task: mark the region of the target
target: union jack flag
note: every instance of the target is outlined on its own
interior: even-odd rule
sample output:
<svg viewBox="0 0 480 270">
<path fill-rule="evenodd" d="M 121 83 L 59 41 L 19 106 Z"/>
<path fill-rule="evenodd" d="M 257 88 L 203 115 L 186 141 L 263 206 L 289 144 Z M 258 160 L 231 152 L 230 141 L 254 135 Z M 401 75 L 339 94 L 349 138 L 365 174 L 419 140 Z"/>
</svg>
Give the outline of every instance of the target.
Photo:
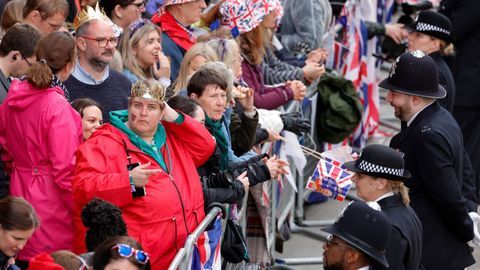
<svg viewBox="0 0 480 270">
<path fill-rule="evenodd" d="M 340 201 L 344 200 L 352 184 L 351 180 L 353 173 L 349 172 L 343 168 L 343 165 L 339 162 L 332 159 L 327 158 L 320 160 L 313 174 L 308 181 L 306 188 L 321 193 L 327 197 Z"/>
<path fill-rule="evenodd" d="M 208 231 L 206 231 L 201 235 L 200 235 L 194 248 L 191 265 L 192 265 L 191 270 L 220 270 L 221 266 L 220 243 L 222 226 L 221 223 L 221 217 L 217 216 L 212 228 Z"/>
</svg>

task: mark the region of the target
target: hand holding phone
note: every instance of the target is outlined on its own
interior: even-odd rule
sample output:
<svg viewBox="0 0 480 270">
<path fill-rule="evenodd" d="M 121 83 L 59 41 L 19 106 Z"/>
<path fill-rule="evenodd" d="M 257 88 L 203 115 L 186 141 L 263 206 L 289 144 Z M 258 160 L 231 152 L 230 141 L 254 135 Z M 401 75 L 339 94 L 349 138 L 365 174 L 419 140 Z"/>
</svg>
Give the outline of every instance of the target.
<svg viewBox="0 0 480 270">
<path fill-rule="evenodd" d="M 145 186 L 148 182 L 148 177 L 151 175 L 156 174 L 162 172 L 162 170 L 160 169 L 147 169 L 151 164 L 151 162 L 148 162 L 148 163 L 141 165 L 138 163 L 132 163 L 127 165 L 127 170 L 129 170 L 133 183 L 135 187 L 135 191 L 132 191 L 132 195 L 134 198 L 144 196 L 146 195 Z"/>
</svg>

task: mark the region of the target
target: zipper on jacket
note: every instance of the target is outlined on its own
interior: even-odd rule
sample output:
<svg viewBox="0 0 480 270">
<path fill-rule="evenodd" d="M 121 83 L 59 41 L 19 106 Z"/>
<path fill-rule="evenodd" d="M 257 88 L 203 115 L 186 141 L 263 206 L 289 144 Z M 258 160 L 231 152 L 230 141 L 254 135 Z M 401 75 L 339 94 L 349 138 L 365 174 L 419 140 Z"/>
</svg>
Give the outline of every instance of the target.
<svg viewBox="0 0 480 270">
<path fill-rule="evenodd" d="M 180 194 L 180 192 L 178 188 L 171 175 L 169 174 L 167 174 L 169 177 L 174 186 L 181 204 L 182 212 L 184 220 L 184 224 L 188 235 L 190 235 L 190 233 L 187 224 L 186 220 L 186 216 L 184 204 Z"/>
</svg>

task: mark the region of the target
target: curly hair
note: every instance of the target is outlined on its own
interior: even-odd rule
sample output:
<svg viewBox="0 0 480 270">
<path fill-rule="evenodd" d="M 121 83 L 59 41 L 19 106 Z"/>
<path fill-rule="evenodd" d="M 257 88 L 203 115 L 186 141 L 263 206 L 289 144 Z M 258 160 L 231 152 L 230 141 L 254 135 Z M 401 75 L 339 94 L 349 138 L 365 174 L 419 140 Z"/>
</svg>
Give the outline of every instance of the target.
<svg viewBox="0 0 480 270">
<path fill-rule="evenodd" d="M 105 240 L 113 236 L 127 236 L 127 228 L 121 214 L 121 210 L 116 206 L 107 201 L 97 198 L 93 198 L 82 210 L 81 216 L 83 225 L 87 228 L 86 239 L 85 239 L 88 252 L 94 251 L 99 244 Z"/>
</svg>

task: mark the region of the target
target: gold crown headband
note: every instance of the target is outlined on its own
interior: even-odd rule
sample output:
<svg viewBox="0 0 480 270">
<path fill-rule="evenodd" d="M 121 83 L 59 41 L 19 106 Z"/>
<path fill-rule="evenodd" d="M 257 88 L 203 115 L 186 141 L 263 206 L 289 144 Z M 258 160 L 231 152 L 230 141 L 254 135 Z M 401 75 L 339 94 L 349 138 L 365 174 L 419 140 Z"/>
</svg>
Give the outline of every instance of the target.
<svg viewBox="0 0 480 270">
<path fill-rule="evenodd" d="M 89 21 L 97 19 L 100 20 L 110 23 L 111 23 L 111 21 L 105 13 L 99 6 L 98 1 L 95 8 L 95 9 L 89 6 L 82 10 L 78 13 L 74 20 L 73 25 L 75 32 L 82 25 Z"/>
<path fill-rule="evenodd" d="M 155 82 L 155 84 L 150 86 L 146 83 L 141 81 L 137 81 L 132 85 L 131 92 L 131 98 L 138 97 L 144 98 L 147 99 L 156 99 L 162 102 L 165 100 L 165 96 L 166 94 L 164 89 L 159 83 Z"/>
</svg>

